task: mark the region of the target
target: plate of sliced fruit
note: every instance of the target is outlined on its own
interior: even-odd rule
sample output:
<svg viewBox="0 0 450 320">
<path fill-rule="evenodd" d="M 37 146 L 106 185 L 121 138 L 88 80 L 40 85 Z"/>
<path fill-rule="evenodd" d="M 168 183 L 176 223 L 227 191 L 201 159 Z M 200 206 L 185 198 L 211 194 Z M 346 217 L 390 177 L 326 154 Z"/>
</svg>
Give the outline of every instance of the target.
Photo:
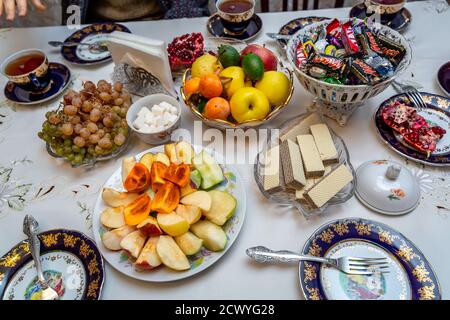
<svg viewBox="0 0 450 320">
<path fill-rule="evenodd" d="M 202 271 L 214 264 L 228 251 L 237 237 L 244 222 L 246 207 L 246 192 L 238 171 L 233 166 L 219 164 L 223 163 L 221 155 L 205 148 L 190 145 L 186 140 L 156 147 L 132 157 L 123 158 L 121 167 L 112 174 L 103 187 L 96 204 L 93 217 L 93 225 L 95 240 L 104 258 L 117 270 L 133 278 L 150 282 L 169 282 L 189 277 Z"/>
</svg>

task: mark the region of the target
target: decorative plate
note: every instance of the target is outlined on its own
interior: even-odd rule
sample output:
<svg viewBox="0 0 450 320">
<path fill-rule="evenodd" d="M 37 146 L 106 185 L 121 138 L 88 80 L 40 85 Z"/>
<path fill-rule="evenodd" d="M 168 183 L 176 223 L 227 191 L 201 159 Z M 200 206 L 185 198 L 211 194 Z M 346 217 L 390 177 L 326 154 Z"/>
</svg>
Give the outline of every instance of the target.
<svg viewBox="0 0 450 320">
<path fill-rule="evenodd" d="M 58 292 L 59 300 L 98 300 L 101 294 L 104 278 L 104 271 L 103 260 L 93 240 L 78 231 L 59 229 L 43 232 L 38 235 L 41 242 L 41 260 L 44 271 L 44 275 L 51 286 Z M 41 288 L 37 282 L 37 276 L 30 250 L 28 240 L 24 240 L 13 248 L 0 259 L 0 296 L 4 300 L 39 300 Z"/>
<path fill-rule="evenodd" d="M 115 31 L 119 31 L 131 33 L 129 29 L 123 25 L 106 21 L 105 23 L 96 23 L 83 28 L 81 30 L 77 31 L 67 38 L 64 42 L 72 42 L 95 43 L 107 41 L 107 35 Z M 106 62 L 112 59 L 109 51 L 104 51 L 102 52 L 91 50 L 86 46 L 73 46 L 69 47 L 63 46 L 61 49 L 61 53 L 66 60 L 74 64 L 89 65 L 97 64 Z"/>
<path fill-rule="evenodd" d="M 8 82 L 4 90 L 5 97 L 11 102 L 22 105 L 33 105 L 43 103 L 56 97 L 66 89 L 70 83 L 71 77 L 71 73 L 68 67 L 59 63 L 51 62 L 49 65 L 49 70 L 51 78 L 50 86 L 42 91 L 38 92 L 26 91 L 19 86 L 12 82 Z"/>
<path fill-rule="evenodd" d="M 441 66 L 438 72 L 437 78 L 439 86 L 446 95 L 450 97 L 450 61 Z"/>
<path fill-rule="evenodd" d="M 224 37 L 231 38 L 239 40 L 248 41 L 258 36 L 262 29 L 263 22 L 260 17 L 256 14 L 253 15 L 249 24 L 246 29 L 242 34 L 238 35 L 233 35 L 226 32 L 218 14 L 216 13 L 209 18 L 207 24 L 207 28 L 211 35 L 218 37 Z"/>
<path fill-rule="evenodd" d="M 384 101 L 377 110 L 374 116 L 375 125 L 379 134 L 383 140 L 391 149 L 414 161 L 433 166 L 450 166 L 450 99 L 439 95 L 421 92 L 422 97 L 429 107 L 419 113 L 431 124 L 442 126 L 447 132 L 441 140 L 437 144 L 436 150 L 428 157 L 425 153 L 418 151 L 407 143 L 403 141 L 402 137 L 385 124 L 381 116 L 383 108 L 395 101 L 399 101 L 410 105 L 409 99 L 402 94 L 396 95 Z"/>
<path fill-rule="evenodd" d="M 411 14 L 409 10 L 405 7 L 396 13 L 392 14 L 387 14 L 381 15 L 381 23 L 397 31 L 401 32 L 405 30 L 409 26 L 411 22 Z M 372 15 L 367 13 L 367 8 L 363 2 L 352 7 L 349 16 L 352 18 L 358 18 L 363 20 L 368 17 Z"/>
<path fill-rule="evenodd" d="M 331 18 L 324 17 L 310 16 L 308 17 L 302 17 L 294 19 L 290 21 L 281 27 L 278 33 L 284 35 L 292 35 L 296 33 L 297 31 L 306 26 L 313 23 L 318 22 L 329 19 Z M 288 41 L 286 40 L 278 40 L 276 41 L 280 44 L 282 48 L 286 47 Z"/>
<path fill-rule="evenodd" d="M 389 262 L 389 273 L 375 273 L 369 276 L 347 275 L 333 268 L 316 263 L 302 261 L 299 266 L 299 274 L 301 287 L 306 299 L 313 300 L 441 300 L 441 291 L 437 278 L 431 266 L 418 248 L 400 233 L 385 225 L 374 221 L 357 218 L 349 218 L 337 220 L 327 223 L 318 229 L 307 241 L 302 251 L 305 254 L 329 257 L 340 257 L 346 255 L 368 257 L 386 257 Z"/>
<path fill-rule="evenodd" d="M 136 271 L 127 254 L 120 252 L 110 251 L 103 245 L 101 237 L 106 230 L 102 225 L 100 221 L 100 217 L 101 213 L 106 207 L 100 194 L 97 200 L 93 216 L 93 227 L 95 240 L 104 258 L 118 271 L 130 277 L 149 282 L 168 282 L 183 279 L 194 275 L 203 271 L 218 261 L 230 249 L 240 232 L 244 221 L 246 209 L 246 194 L 245 187 L 238 171 L 234 166 L 223 165 L 222 168 L 224 172 L 225 180 L 219 185 L 213 188 L 226 191 L 232 194 L 237 199 L 237 205 L 234 216 L 229 219 L 223 227 L 228 239 L 227 244 L 224 250 L 220 252 L 212 252 L 203 247 L 200 252 L 192 256 L 187 256 L 191 265 L 191 269 L 184 271 L 175 271 L 163 266 L 157 268 L 152 270 L 140 271 Z M 110 187 L 119 190 L 123 190 L 121 174 L 121 168 L 118 168 L 107 181 L 103 187 Z M 164 146 L 159 146 L 136 155 L 136 159 L 140 159 L 145 154 L 149 152 L 155 153 L 160 152 L 164 152 Z M 206 148 L 207 153 L 212 154 L 219 163 L 222 163 L 222 156 Z M 197 146 L 193 146 L 197 154 L 204 148 Z"/>
</svg>

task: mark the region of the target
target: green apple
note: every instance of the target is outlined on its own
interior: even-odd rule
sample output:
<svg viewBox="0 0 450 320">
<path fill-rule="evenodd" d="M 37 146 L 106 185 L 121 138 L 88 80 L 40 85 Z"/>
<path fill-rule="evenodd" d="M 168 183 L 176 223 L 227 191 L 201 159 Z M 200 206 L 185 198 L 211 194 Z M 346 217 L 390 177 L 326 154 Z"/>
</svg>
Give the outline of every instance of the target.
<svg viewBox="0 0 450 320">
<path fill-rule="evenodd" d="M 173 212 L 171 213 L 157 213 L 157 222 L 160 228 L 166 233 L 171 236 L 177 236 L 183 234 L 189 230 L 189 224 L 187 220 Z"/>
<path fill-rule="evenodd" d="M 227 243 L 227 237 L 225 233 L 222 228 L 211 222 L 207 220 L 202 220 L 192 225 L 190 230 L 198 237 L 203 240 L 203 243 L 206 248 L 212 251 L 222 251 L 225 247 Z"/>
<path fill-rule="evenodd" d="M 212 200 L 212 204 L 210 210 L 203 213 L 206 218 L 212 222 L 220 226 L 224 225 L 229 218 L 234 214 L 237 203 L 236 199 L 230 194 L 226 192 L 218 190 L 213 190 L 208 192 L 210 195 Z"/>
<path fill-rule="evenodd" d="M 201 185 L 201 189 L 208 189 L 218 184 L 224 180 L 224 178 L 222 170 L 216 161 L 213 157 L 203 150 L 202 152 L 197 155 L 193 158 L 193 164 L 196 169 L 200 172 L 202 178 Z"/>
<path fill-rule="evenodd" d="M 224 80 L 224 88 L 227 94 L 228 98 L 231 98 L 236 91 L 241 88 L 245 86 L 245 76 L 243 68 L 236 66 L 232 66 L 223 70 L 219 75 Z"/>
<path fill-rule="evenodd" d="M 194 205 L 187 205 L 179 204 L 175 212 L 186 220 L 187 220 L 190 225 L 196 223 L 201 218 L 202 214 L 202 212 L 200 208 Z"/>
<path fill-rule="evenodd" d="M 203 241 L 192 233 L 188 231 L 184 234 L 180 236 L 178 236 L 174 238 L 176 242 L 182 251 L 187 255 L 193 255 L 200 251 L 202 247 L 203 243 Z"/>
<path fill-rule="evenodd" d="M 231 114 L 235 120 L 239 123 L 252 120 L 260 120 L 264 119 L 270 110 L 270 105 L 268 99 L 263 92 L 256 88 L 250 87 L 244 87 L 236 91 L 230 101 Z"/>
<path fill-rule="evenodd" d="M 262 79 L 256 83 L 255 87 L 263 92 L 266 96 L 271 104 L 275 106 L 278 106 L 284 103 L 290 92 L 290 82 L 287 76 L 283 72 L 273 71 L 265 72 Z"/>
<path fill-rule="evenodd" d="M 194 184 L 197 189 L 201 187 L 202 178 L 201 174 L 199 170 L 195 169 L 190 172 L 190 179 L 193 184 Z"/>
<path fill-rule="evenodd" d="M 180 203 L 186 205 L 192 205 L 198 207 L 203 211 L 209 211 L 211 207 L 212 201 L 211 197 L 208 192 L 204 191 L 196 191 L 192 193 L 182 198 L 181 197 Z"/>
<path fill-rule="evenodd" d="M 181 271 L 190 269 L 190 264 L 186 256 L 180 248 L 172 237 L 163 235 L 159 237 L 159 240 L 156 246 L 156 250 L 159 257 L 163 264 L 168 267 L 174 270 Z"/>
</svg>

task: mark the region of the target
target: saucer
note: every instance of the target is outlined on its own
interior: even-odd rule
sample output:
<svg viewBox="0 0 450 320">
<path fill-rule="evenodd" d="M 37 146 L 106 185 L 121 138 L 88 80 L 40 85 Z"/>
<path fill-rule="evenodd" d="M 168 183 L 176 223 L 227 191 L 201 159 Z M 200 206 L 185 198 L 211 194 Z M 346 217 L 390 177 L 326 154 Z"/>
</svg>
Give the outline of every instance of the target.
<svg viewBox="0 0 450 320">
<path fill-rule="evenodd" d="M 450 97 L 450 61 L 440 67 L 440 68 L 437 75 L 438 83 L 440 87 L 445 94 Z"/>
<path fill-rule="evenodd" d="M 110 22 L 106 22 L 104 23 L 98 23 L 87 26 L 69 36 L 64 42 L 73 42 L 94 43 L 103 42 L 108 40 L 108 34 L 117 31 L 131 33 L 129 29 L 123 25 Z M 63 46 L 61 49 L 61 53 L 65 59 L 71 63 L 82 65 L 90 65 L 103 63 L 113 60 L 109 51 L 99 52 L 91 50 L 86 46 L 73 46 L 69 47 Z"/>
<path fill-rule="evenodd" d="M 404 31 L 411 21 L 411 14 L 409 10 L 404 7 L 400 11 L 393 15 L 393 19 L 389 21 L 381 19 L 381 23 L 399 32 Z M 364 3 L 360 3 L 360 4 L 353 6 L 349 14 L 351 18 L 358 18 L 363 20 L 373 14 L 367 14 L 366 7 Z"/>
<path fill-rule="evenodd" d="M 249 25 L 243 33 L 239 35 L 232 35 L 226 32 L 220 19 L 219 15 L 217 13 L 213 15 L 208 19 L 207 27 L 208 31 L 215 37 L 223 37 L 236 39 L 246 41 L 255 38 L 261 32 L 262 28 L 262 20 L 258 15 L 254 14 L 251 19 Z"/>
<path fill-rule="evenodd" d="M 308 16 L 310 17 L 302 17 L 291 20 L 281 27 L 278 33 L 282 35 L 293 35 L 299 30 L 310 24 L 321 21 L 331 19 L 326 17 Z M 280 40 L 282 39 L 276 41 L 283 47 L 287 46 L 287 40 Z"/>
<path fill-rule="evenodd" d="M 30 105 L 39 104 L 50 100 L 65 90 L 70 83 L 71 77 L 71 73 L 68 67 L 62 64 L 53 62 L 49 64 L 49 70 L 51 77 L 51 82 L 48 88 L 40 92 L 31 92 L 23 89 L 19 86 L 12 82 L 8 82 L 4 90 L 5 97 L 11 102 L 23 105 Z"/>
</svg>

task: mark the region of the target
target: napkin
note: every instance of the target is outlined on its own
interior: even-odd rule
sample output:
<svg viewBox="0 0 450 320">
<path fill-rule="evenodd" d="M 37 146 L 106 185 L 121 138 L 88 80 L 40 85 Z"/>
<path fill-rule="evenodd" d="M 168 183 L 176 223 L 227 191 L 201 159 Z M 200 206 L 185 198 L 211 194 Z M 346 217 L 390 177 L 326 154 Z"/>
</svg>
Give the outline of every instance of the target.
<svg viewBox="0 0 450 320">
<path fill-rule="evenodd" d="M 177 97 L 171 72 L 166 49 L 166 43 L 160 40 L 151 39 L 123 32 L 115 31 L 108 38 L 107 45 L 115 65 L 113 76 L 113 80 L 122 82 L 127 90 L 133 94 L 143 96 L 158 93 L 165 93 Z"/>
</svg>

